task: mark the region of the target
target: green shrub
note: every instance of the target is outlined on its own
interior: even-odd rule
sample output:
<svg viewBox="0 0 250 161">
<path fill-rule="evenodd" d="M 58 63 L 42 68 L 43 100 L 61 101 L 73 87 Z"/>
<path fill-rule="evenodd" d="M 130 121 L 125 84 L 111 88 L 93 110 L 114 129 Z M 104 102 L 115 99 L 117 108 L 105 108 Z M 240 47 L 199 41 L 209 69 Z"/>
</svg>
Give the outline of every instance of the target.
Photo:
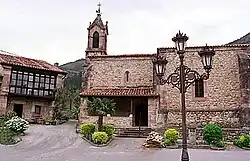
<svg viewBox="0 0 250 161">
<path fill-rule="evenodd" d="M 65 120 L 72 119 L 78 119 L 78 115 L 80 111 L 80 109 L 75 107 L 71 108 L 72 109 L 68 108 L 64 108 L 62 111 L 62 114 L 61 119 Z"/>
<path fill-rule="evenodd" d="M 225 145 L 226 144 L 222 141 L 215 141 L 217 142 L 213 142 L 212 145 L 216 147 L 223 148 Z"/>
<path fill-rule="evenodd" d="M 241 136 L 236 138 L 234 142 L 234 146 L 235 145 L 239 147 L 246 147 L 250 148 L 250 135 L 243 135 Z"/>
<path fill-rule="evenodd" d="M 15 143 L 14 136 L 16 135 L 13 131 L 6 127 L 0 127 L 0 144 L 8 145 L 11 144 Z"/>
<path fill-rule="evenodd" d="M 92 139 L 94 143 L 101 144 L 99 143 L 103 144 L 107 143 L 108 139 L 108 136 L 106 132 L 94 132 L 93 136 L 92 134 Z"/>
<path fill-rule="evenodd" d="M 9 121 L 8 119 L 7 123 L 6 121 L 5 124 L 8 128 L 14 132 L 19 133 L 21 133 L 27 130 L 29 126 L 29 125 L 28 121 L 25 120 L 17 116 L 12 117 Z"/>
<path fill-rule="evenodd" d="M 5 125 L 5 118 L 4 117 L 0 117 L 0 127 L 4 127 Z"/>
<path fill-rule="evenodd" d="M 91 124 L 82 124 L 80 125 L 81 133 L 84 135 L 82 136 L 88 137 L 90 135 L 91 136 L 95 131 L 95 125 L 90 123 Z"/>
<path fill-rule="evenodd" d="M 216 144 L 222 140 L 223 136 L 222 130 L 221 127 L 216 124 L 214 124 L 210 123 L 212 124 L 208 124 L 204 127 L 203 136 L 204 140 L 209 144 L 212 145 Z"/>
<path fill-rule="evenodd" d="M 171 129 L 166 130 L 164 133 L 164 143 L 166 146 L 170 146 L 178 144 L 177 143 L 177 141 L 179 137 L 179 134 L 177 130 L 175 129 L 169 128 Z"/>
<path fill-rule="evenodd" d="M 103 124 L 103 132 L 106 132 L 109 137 L 112 137 L 115 131 L 115 127 L 113 125 L 109 124 L 105 124 L 104 126 Z"/>
<path fill-rule="evenodd" d="M 7 121 L 16 116 L 17 116 L 17 113 L 14 111 L 8 111 L 5 117 L 5 121 Z"/>
</svg>

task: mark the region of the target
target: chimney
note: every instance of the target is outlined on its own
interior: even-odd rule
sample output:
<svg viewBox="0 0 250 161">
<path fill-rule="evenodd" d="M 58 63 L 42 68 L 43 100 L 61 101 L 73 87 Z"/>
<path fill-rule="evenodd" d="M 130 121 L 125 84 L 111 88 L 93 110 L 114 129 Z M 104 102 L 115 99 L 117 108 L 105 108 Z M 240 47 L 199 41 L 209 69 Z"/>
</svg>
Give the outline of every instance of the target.
<svg viewBox="0 0 250 161">
<path fill-rule="evenodd" d="M 54 66 L 57 66 L 58 68 L 59 64 L 57 61 L 55 64 L 54 62 Z"/>
</svg>

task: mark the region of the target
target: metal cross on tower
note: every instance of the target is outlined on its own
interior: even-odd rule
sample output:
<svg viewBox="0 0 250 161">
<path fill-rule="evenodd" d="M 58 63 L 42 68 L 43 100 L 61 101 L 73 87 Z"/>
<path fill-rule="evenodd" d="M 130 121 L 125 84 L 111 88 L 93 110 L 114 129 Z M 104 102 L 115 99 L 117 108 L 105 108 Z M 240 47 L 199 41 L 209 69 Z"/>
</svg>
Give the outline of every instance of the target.
<svg viewBox="0 0 250 161">
<path fill-rule="evenodd" d="M 101 15 L 100 6 L 101 8 L 101 3 L 100 2 L 96 5 L 98 6 L 98 10 L 96 10 L 97 15 Z"/>
</svg>

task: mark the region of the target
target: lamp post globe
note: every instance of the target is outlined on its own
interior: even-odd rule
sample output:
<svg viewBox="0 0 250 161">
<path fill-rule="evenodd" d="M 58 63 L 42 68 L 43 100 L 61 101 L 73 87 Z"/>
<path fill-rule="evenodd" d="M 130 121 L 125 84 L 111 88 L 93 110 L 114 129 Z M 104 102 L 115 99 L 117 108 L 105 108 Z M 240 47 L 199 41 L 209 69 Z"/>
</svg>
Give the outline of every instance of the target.
<svg viewBox="0 0 250 161">
<path fill-rule="evenodd" d="M 210 49 L 208 45 L 207 47 L 207 43 L 206 45 L 198 54 L 200 55 L 202 62 L 203 65 L 206 72 L 209 73 L 212 68 L 212 62 L 213 64 L 212 59 L 215 54 L 215 53 L 214 49 Z"/>
<path fill-rule="evenodd" d="M 176 35 L 176 36 L 172 38 L 172 40 L 175 44 L 176 50 L 177 48 L 177 53 L 179 54 L 183 54 L 185 53 L 186 41 L 188 40 L 188 36 L 187 38 L 186 34 L 184 34 L 179 31 Z"/>
<path fill-rule="evenodd" d="M 159 54 L 159 50 L 157 50 L 157 55 L 155 59 L 153 61 L 154 67 L 155 65 L 156 76 L 160 78 L 164 76 L 165 71 L 166 67 L 166 65 L 168 62 L 165 57 L 164 57 Z"/>
</svg>

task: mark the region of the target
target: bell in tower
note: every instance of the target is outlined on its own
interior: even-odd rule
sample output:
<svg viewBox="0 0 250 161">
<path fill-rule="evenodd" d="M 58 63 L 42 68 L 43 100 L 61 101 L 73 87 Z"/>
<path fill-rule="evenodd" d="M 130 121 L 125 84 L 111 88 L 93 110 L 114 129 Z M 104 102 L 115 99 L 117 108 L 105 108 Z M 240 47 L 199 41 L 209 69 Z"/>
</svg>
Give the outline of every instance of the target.
<svg viewBox="0 0 250 161">
<path fill-rule="evenodd" d="M 101 13 L 100 9 L 101 5 L 100 3 L 96 6 L 98 6 L 98 10 L 96 10 L 97 16 L 93 22 L 91 23 L 90 21 L 90 24 L 88 28 L 88 45 L 86 51 L 86 57 L 88 56 L 92 56 L 96 55 L 100 56 L 101 55 L 107 55 L 107 44 L 108 28 L 108 24 L 107 20 L 105 26 L 101 18 Z"/>
</svg>

